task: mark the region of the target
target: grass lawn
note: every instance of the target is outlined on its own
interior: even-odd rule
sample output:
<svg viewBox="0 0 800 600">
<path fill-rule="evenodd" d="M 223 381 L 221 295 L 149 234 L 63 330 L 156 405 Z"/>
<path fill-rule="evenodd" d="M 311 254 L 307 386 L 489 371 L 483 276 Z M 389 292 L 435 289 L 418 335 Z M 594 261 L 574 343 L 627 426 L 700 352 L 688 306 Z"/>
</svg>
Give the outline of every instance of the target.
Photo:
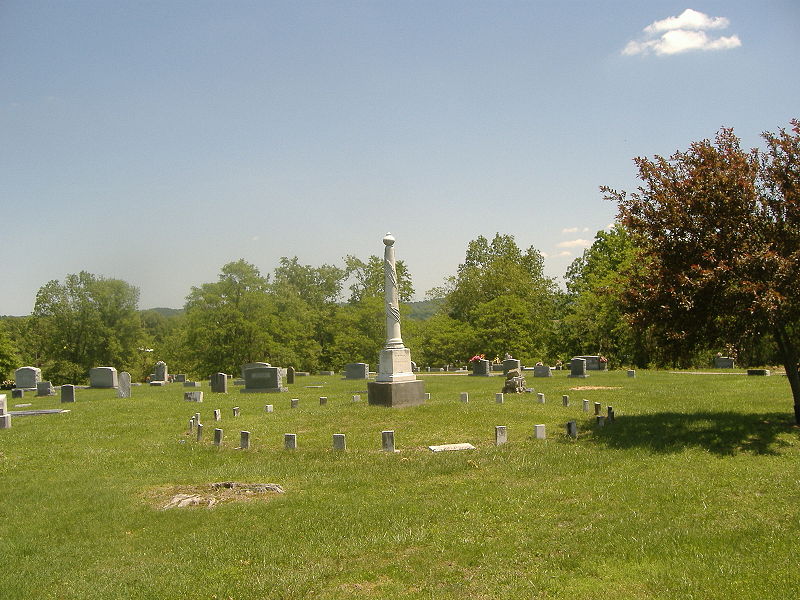
<svg viewBox="0 0 800 600">
<path fill-rule="evenodd" d="M 432 397 L 424 406 L 400 410 L 368 406 L 365 383 L 333 377 L 300 377 L 286 394 L 212 394 L 206 381 L 203 404 L 183 402 L 183 386 L 134 387 L 132 399 L 118 399 L 113 391 L 77 390 L 77 403 L 61 405 L 57 397 L 8 399 L 8 406 L 31 402 L 34 408 L 70 408 L 70 414 L 14 417 L 12 429 L 0 431 L 0 595 L 1 599 L 188 598 L 220 599 L 373 598 L 604 598 L 800 598 L 800 429 L 792 426 L 791 395 L 785 376 L 757 377 L 638 371 L 635 380 L 622 372 L 592 373 L 589 379 L 537 378 L 526 372 L 528 384 L 547 396 L 544 405 L 532 394 L 507 396 L 503 405 L 494 402 L 503 377 L 478 378 L 461 375 L 420 375 Z M 222 481 L 279 483 L 286 493 L 204 507 L 161 509 L 173 491 Z M 600 430 L 581 408 L 583 398 L 615 407 L 616 421 Z M 432 454 L 427 445 L 469 441 L 476 450 Z M 188 418 L 201 412 L 205 439 L 199 443 L 188 431 Z M 397 454 L 381 452 L 381 430 L 394 429 Z M 494 426 L 507 426 L 509 443 L 495 447 Z M 332 451 L 332 434 L 347 434 L 347 451 Z M 298 449 L 283 450 L 283 433 L 297 433 Z M 251 431 L 251 449 L 238 450 L 240 430 Z M 564 434 L 567 420 L 578 420 L 578 440 Z M 533 439 L 535 424 L 546 424 L 547 440 Z M 225 429 L 222 447 L 212 445 L 214 427 Z M 211 417 L 217 407 L 224 415 L 218 424 Z M 570 407 L 562 407 L 561 394 L 570 395 Z M 458 401 L 462 391 L 469 392 L 469 404 Z M 290 398 L 300 398 L 299 408 L 290 409 Z M 232 406 L 241 406 L 240 417 L 232 417 Z"/>
</svg>

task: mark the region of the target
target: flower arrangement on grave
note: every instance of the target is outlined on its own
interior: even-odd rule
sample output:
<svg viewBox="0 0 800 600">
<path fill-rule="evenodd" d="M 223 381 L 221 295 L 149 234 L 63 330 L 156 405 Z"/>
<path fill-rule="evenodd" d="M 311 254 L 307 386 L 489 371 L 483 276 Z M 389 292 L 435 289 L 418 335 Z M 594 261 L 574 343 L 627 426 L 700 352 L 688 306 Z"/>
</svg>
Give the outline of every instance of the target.
<svg viewBox="0 0 800 600">
<path fill-rule="evenodd" d="M 6 390 L 10 390 L 15 388 L 15 382 L 11 380 L 4 380 L 0 385 L 0 389 Z"/>
<path fill-rule="evenodd" d="M 485 359 L 485 354 L 478 354 L 480 355 L 476 355 L 469 359 L 469 362 L 476 362 L 476 361 Z"/>
</svg>

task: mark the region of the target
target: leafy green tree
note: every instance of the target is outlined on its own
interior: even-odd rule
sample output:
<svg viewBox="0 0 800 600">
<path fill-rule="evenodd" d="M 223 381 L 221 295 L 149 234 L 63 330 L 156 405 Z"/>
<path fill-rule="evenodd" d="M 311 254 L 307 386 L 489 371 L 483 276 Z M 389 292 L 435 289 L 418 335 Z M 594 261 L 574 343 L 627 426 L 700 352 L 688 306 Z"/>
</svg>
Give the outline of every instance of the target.
<svg viewBox="0 0 800 600">
<path fill-rule="evenodd" d="M 12 371 L 21 365 L 18 353 L 16 348 L 6 330 L 5 323 L 0 320 L 0 380 L 6 379 Z"/>
<path fill-rule="evenodd" d="M 448 279 L 445 286 L 432 291 L 430 295 L 443 297 L 442 310 L 452 319 L 468 326 L 474 332 L 469 342 L 459 335 L 460 342 L 465 343 L 458 363 L 478 353 L 501 357 L 507 352 L 529 360 L 547 356 L 552 351 L 548 346 L 555 316 L 557 289 L 554 281 L 543 274 L 543 257 L 533 246 L 522 252 L 512 236 L 497 233 L 490 243 L 483 235 L 468 244 L 465 260 L 459 267 L 456 275 Z"/>
<path fill-rule="evenodd" d="M 142 334 L 141 320 L 137 308 L 139 290 L 122 280 L 102 278 L 83 271 L 66 277 L 63 284 L 54 279 L 39 289 L 30 325 L 39 344 L 38 353 L 44 360 L 42 365 L 45 375 L 57 383 L 82 381 L 87 378 L 88 370 L 97 366 L 114 366 L 120 369 L 134 369 L 137 364 L 138 347 Z"/>
<path fill-rule="evenodd" d="M 255 266 L 243 260 L 226 264 L 222 267 L 218 282 L 205 284 L 192 288 L 185 305 L 185 353 L 193 368 L 202 378 L 219 371 L 237 373 L 243 363 L 266 360 L 277 345 L 272 333 L 276 329 L 278 318 L 274 302 L 268 293 L 270 278 L 262 276 Z"/>
<path fill-rule="evenodd" d="M 275 333 L 277 338 L 282 341 L 282 364 L 298 366 L 312 371 L 323 365 L 329 366 L 326 361 L 327 350 L 335 338 L 332 328 L 338 308 L 337 303 L 340 297 L 346 273 L 344 269 L 327 264 L 317 267 L 300 264 L 296 257 L 290 259 L 282 257 L 279 265 L 275 270 L 271 287 L 281 319 L 278 325 L 281 331 Z"/>
<path fill-rule="evenodd" d="M 624 300 L 636 326 L 648 330 L 675 353 L 711 345 L 736 344 L 745 339 L 769 333 L 773 337 L 793 393 L 795 418 L 800 424 L 800 374 L 797 367 L 800 354 L 800 154 L 800 121 L 793 120 L 791 132 L 782 129 L 776 134 L 764 133 L 767 149 L 744 151 L 732 129 L 721 128 L 714 141 L 693 142 L 687 151 L 679 151 L 668 158 L 636 158 L 641 186 L 631 195 L 604 187 L 606 197 L 618 203 L 620 220 L 640 249 L 637 259 L 643 267 L 635 272 Z"/>
<path fill-rule="evenodd" d="M 567 291 L 567 306 L 560 328 L 563 347 L 568 355 L 599 354 L 606 356 L 612 363 L 648 365 L 649 355 L 641 337 L 635 333 L 627 321 L 623 310 L 622 297 L 628 286 L 629 271 L 635 267 L 635 248 L 630 236 L 622 226 L 616 224 L 611 230 L 598 232 L 591 247 L 586 249 L 581 257 L 576 258 L 569 267 L 565 276 Z"/>
<path fill-rule="evenodd" d="M 409 338 L 407 345 L 412 348 L 412 357 L 419 365 L 442 366 L 450 364 L 455 365 L 465 365 L 470 356 L 469 351 L 474 348 L 479 347 L 476 341 L 475 333 L 471 325 L 452 318 L 444 312 L 439 312 L 427 320 L 419 322 L 412 322 L 404 324 L 404 339 Z M 406 335 L 405 331 L 410 326 L 411 337 Z"/>
<path fill-rule="evenodd" d="M 349 254 L 345 259 L 345 277 L 351 278 L 355 281 L 349 287 L 351 293 L 348 301 L 352 304 L 356 303 L 365 298 L 374 297 L 384 297 L 384 274 L 383 259 L 375 255 L 371 255 L 366 262 Z M 414 294 L 413 286 L 410 272 L 403 260 L 397 260 L 396 265 L 399 299 L 402 303 L 410 301 Z"/>
</svg>

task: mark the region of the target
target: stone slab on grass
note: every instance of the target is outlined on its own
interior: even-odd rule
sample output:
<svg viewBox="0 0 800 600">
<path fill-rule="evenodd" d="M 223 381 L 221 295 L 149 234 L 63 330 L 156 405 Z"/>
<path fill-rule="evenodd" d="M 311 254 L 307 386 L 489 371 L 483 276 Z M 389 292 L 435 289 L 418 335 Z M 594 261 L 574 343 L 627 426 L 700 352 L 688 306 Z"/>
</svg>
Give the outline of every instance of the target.
<svg viewBox="0 0 800 600">
<path fill-rule="evenodd" d="M 472 444 L 466 443 L 457 443 L 453 444 L 436 445 L 430 446 L 429 445 L 429 449 L 434 452 L 452 451 L 469 450 L 474 450 L 475 448 Z"/>
</svg>

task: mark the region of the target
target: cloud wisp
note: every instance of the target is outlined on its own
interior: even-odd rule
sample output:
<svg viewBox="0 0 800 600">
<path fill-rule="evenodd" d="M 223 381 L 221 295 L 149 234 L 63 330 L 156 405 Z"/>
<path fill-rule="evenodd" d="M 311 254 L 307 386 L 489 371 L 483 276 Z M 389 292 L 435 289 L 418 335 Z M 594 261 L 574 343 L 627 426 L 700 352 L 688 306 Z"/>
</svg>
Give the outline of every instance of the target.
<svg viewBox="0 0 800 600">
<path fill-rule="evenodd" d="M 572 240 L 564 241 L 557 243 L 555 247 L 562 248 L 587 248 L 592 245 L 592 241 L 580 238 Z"/>
<path fill-rule="evenodd" d="M 653 22 L 643 29 L 644 35 L 642 39 L 630 41 L 622 51 L 622 55 L 653 54 L 664 56 L 699 50 L 704 51 L 733 49 L 742 45 L 740 38 L 736 35 L 715 37 L 706 31 L 725 29 L 731 24 L 726 17 L 713 17 L 692 9 L 686 9 L 682 14 Z"/>
</svg>

